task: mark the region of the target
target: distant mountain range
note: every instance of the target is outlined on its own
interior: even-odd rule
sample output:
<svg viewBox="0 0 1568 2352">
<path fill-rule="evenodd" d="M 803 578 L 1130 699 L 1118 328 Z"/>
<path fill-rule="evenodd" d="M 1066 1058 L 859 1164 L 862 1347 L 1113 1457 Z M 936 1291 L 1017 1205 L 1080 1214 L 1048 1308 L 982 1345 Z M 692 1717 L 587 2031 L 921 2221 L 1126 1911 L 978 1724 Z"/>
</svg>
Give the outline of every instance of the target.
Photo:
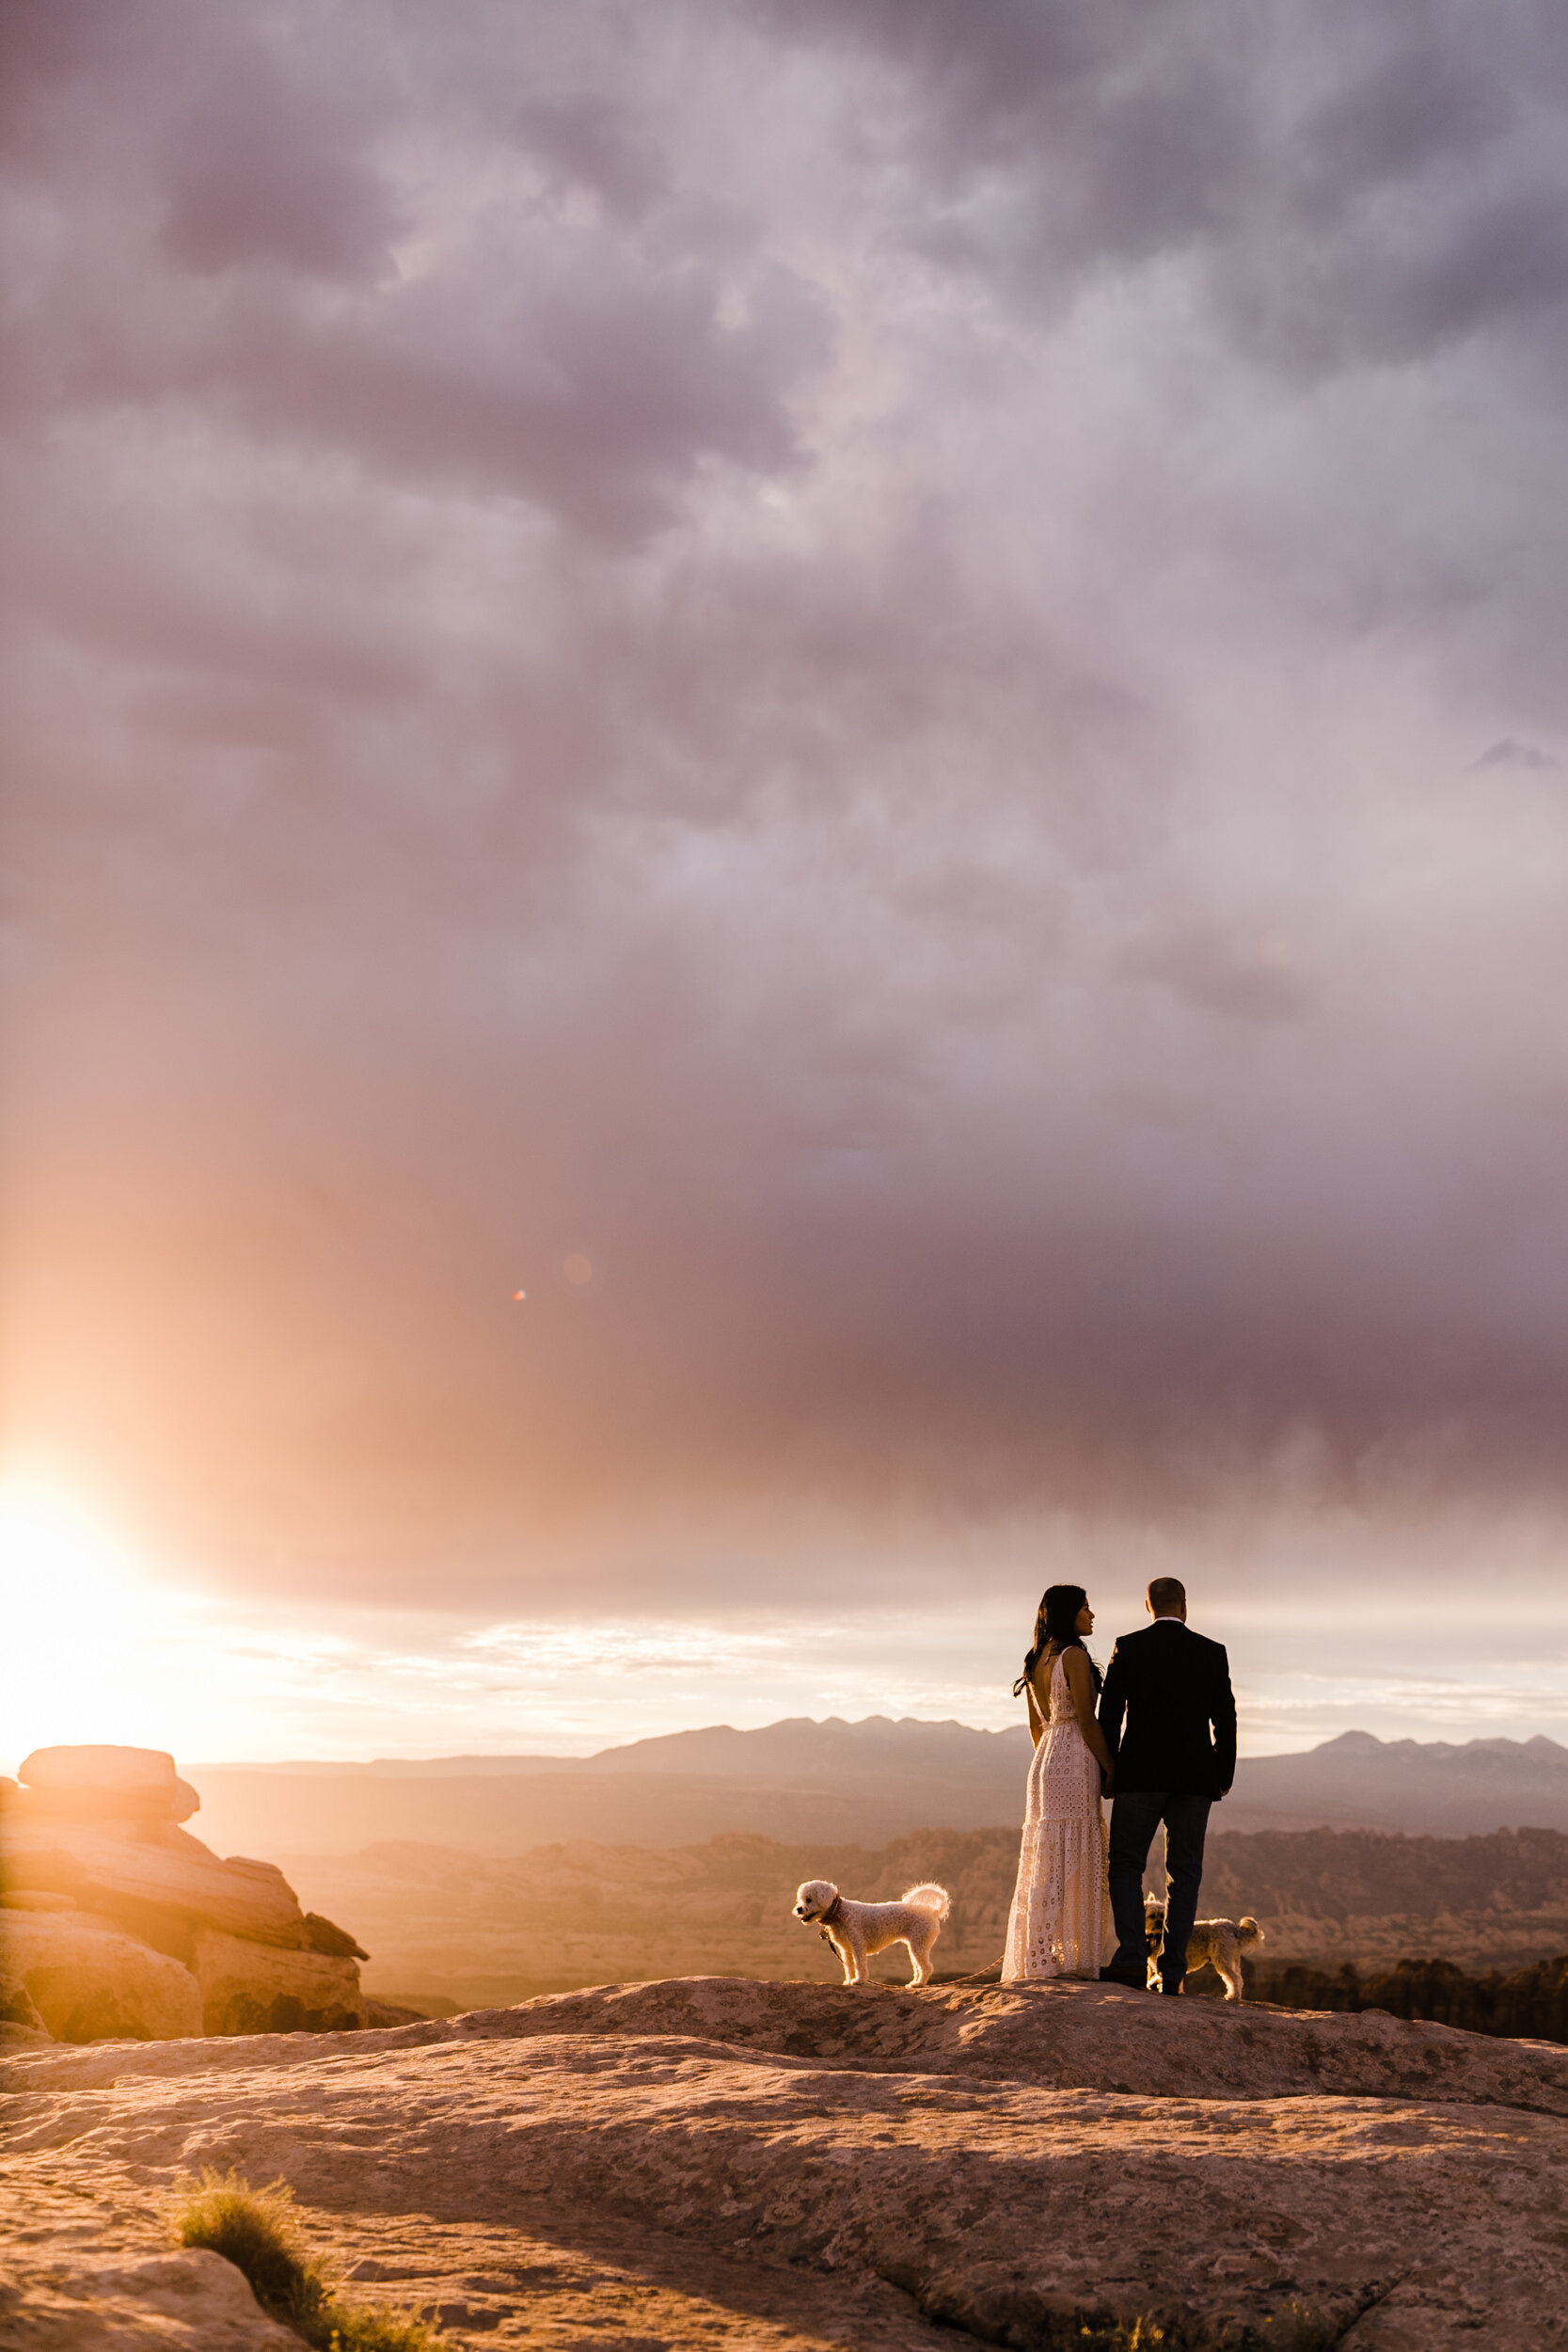
<svg viewBox="0 0 1568 2352">
<path fill-rule="evenodd" d="M 501 1855 L 570 1839 L 668 1848 L 738 1831 L 792 1842 L 879 1845 L 926 1826 L 963 1830 L 1018 1823 L 1030 1747 L 1022 1725 L 996 1734 L 948 1722 L 874 1717 L 856 1723 L 792 1718 L 753 1731 L 717 1726 L 633 1742 L 581 1758 L 530 1755 L 342 1764 L 304 1760 L 277 1765 L 186 1765 L 203 1804 L 191 1828 L 217 1851 L 257 1854 L 347 1852 L 395 1838 Z M 1546 1738 L 1418 1743 L 1350 1731 L 1306 1753 L 1242 1759 L 1234 1792 L 1213 1818 L 1216 1831 L 1358 1827 L 1454 1836 L 1527 1826 L 1568 1831 L 1568 1749 Z"/>
<path fill-rule="evenodd" d="M 1528 1826 L 1568 1831 L 1568 1748 L 1540 1735 L 1523 1742 L 1496 1737 L 1461 1743 L 1382 1740 L 1354 1729 L 1306 1753 L 1245 1759 L 1239 1765 L 1236 1790 L 1223 1809 L 1223 1827 L 1239 1830 L 1293 1827 L 1363 1827 L 1454 1836 Z"/>
</svg>

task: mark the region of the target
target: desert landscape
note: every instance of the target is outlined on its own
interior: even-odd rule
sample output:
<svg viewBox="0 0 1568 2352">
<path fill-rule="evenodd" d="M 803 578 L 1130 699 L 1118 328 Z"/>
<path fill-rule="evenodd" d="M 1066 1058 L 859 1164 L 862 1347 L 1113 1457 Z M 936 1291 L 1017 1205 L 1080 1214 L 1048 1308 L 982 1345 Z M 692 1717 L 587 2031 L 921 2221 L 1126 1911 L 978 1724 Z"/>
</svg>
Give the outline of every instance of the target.
<svg viewBox="0 0 1568 2352">
<path fill-rule="evenodd" d="M 693 1972 L 832 1979 L 835 1963 L 788 1915 L 795 1884 L 818 1874 L 868 1899 L 884 1899 L 922 1878 L 937 1878 L 955 1897 L 938 1963 L 945 1973 L 982 1970 L 1000 1954 L 1018 1856 L 1016 1764 L 1027 1735 L 874 1722 L 692 1734 L 587 1759 L 569 1773 L 531 1776 L 496 1758 L 483 1777 L 461 1768 L 379 1767 L 329 1776 L 317 1768 L 248 1776 L 243 1822 L 276 1833 L 275 1851 L 311 1908 L 355 1920 L 372 1955 L 365 1981 L 380 1997 L 450 2006 L 518 1999 L 608 1979 Z M 1215 1809 L 1206 1854 L 1205 1914 L 1257 1916 L 1266 1934 L 1257 1963 L 1374 1968 L 1424 1953 L 1473 1971 L 1520 1969 L 1568 1948 L 1568 1814 L 1557 1812 L 1557 1783 L 1568 1791 L 1568 1754 L 1553 1742 L 1386 1743 L 1350 1736 L 1301 1756 L 1243 1759 L 1236 1796 Z M 587 1792 L 583 1810 L 613 1832 L 503 1849 L 505 1823 L 535 1821 L 530 1804 L 544 1781 Z M 1301 1822 L 1349 1804 L 1366 1754 L 1357 1804 L 1382 1826 L 1239 1827 L 1259 1820 Z M 234 1777 L 202 1771 L 203 1820 L 234 1826 Z M 768 1762 L 781 1774 L 768 1798 L 775 1836 L 742 1828 Z M 1422 1765 L 1469 1835 L 1433 1836 Z M 373 1820 L 403 1834 L 332 1851 L 329 1841 Z M 695 1817 L 721 1827 L 699 1841 L 670 1836 L 671 1820 Z M 897 1818 L 900 1834 L 874 1843 L 876 1823 Z M 669 1787 L 694 1802 L 660 1808 Z"/>
<path fill-rule="evenodd" d="M 1568 2152 L 1568 2047 L 1482 2036 L 1358 2007 L 1342 1976 L 1416 1949 L 1487 1966 L 1568 1944 L 1568 1836 L 1529 1828 L 1452 1839 L 1326 1829 L 1215 1836 L 1205 1908 L 1254 1911 L 1267 1935 L 1247 1974 L 1274 2001 L 1166 2003 L 1108 1986 L 991 1984 L 1018 1851 L 1014 1829 L 925 1830 L 878 1848 L 792 1845 L 739 1832 L 682 1848 L 566 1842 L 508 1858 L 394 1840 L 348 1855 L 220 1860 L 184 1828 L 200 1800 L 166 1754 L 92 1749 L 42 1751 L 0 1793 L 0 2094 L 7 2187 L 0 2344 L 8 2352 L 279 2352 L 295 2344 L 218 2253 L 172 2243 L 182 2185 L 207 2173 L 284 2183 L 340 2289 L 403 2308 L 455 2346 L 507 2342 L 673 2352 L 686 2346 L 914 2346 L 960 2337 L 1023 2347 L 1131 2345 L 1145 2322 L 1171 2345 L 1414 2352 L 1482 2341 L 1561 2342 L 1568 2262 L 1555 2184 Z M 832 1953 L 788 1912 L 796 1880 L 825 1868 L 873 1900 L 931 1875 L 954 1897 L 934 1987 L 906 1991 L 902 1952 L 882 1956 L 871 1987 L 843 1989 Z"/>
<path fill-rule="evenodd" d="M 1351 2352 L 1432 2352 L 1565 2341 L 1568 2269 L 1560 2185 L 1568 2153 L 1568 2052 L 1377 2017 L 1306 2017 L 1069 1985 L 898 1991 L 689 1978 L 585 1992 L 394 2031 L 27 2051 L 4 2062 L 8 2304 L 0 2321 L 4 2352 L 282 2352 L 293 2340 L 264 2321 L 218 2256 L 169 2250 L 166 2201 L 181 2175 L 229 2165 L 292 2183 L 311 2233 L 352 2285 L 433 2315 L 453 2346 L 508 2344 L 660 2352 L 694 2347 L 934 2346 L 966 2341 L 1029 2348 L 1131 2342 L 1106 2331 L 1152 2312 L 1167 2315 L 1169 2345 L 1343 2345 Z"/>
<path fill-rule="evenodd" d="M 777 1800 L 789 1840 L 733 1829 L 689 1845 L 569 1839 L 505 1854 L 400 1836 L 344 1851 L 263 1849 L 270 1860 L 220 1859 L 188 1824 L 217 1836 L 232 1822 L 201 1788 L 178 1775 L 169 1755 L 129 1749 L 49 1750 L 22 1767 L 33 1784 L 0 1783 L 0 1961 L 10 1976 L 53 1967 L 46 2001 L 58 2037 L 84 2041 L 110 2031 L 208 2030 L 367 2023 L 367 2000 L 440 2015 L 612 1981 L 702 1974 L 832 1983 L 840 1972 L 830 1948 L 790 1915 L 795 1886 L 821 1875 L 864 1899 L 888 1899 L 921 1879 L 938 1880 L 954 1899 L 935 1963 L 945 1977 L 986 1971 L 1000 1956 L 1019 1851 L 1016 1826 L 922 1827 L 879 1845 L 812 1837 L 811 1770 L 825 1777 L 845 1742 L 832 1725 L 817 1744 L 790 1725 L 796 1776 Z M 1256 1916 L 1265 1934 L 1247 1963 L 1251 1980 L 1282 1997 L 1283 1971 L 1375 1971 L 1418 1956 L 1477 1973 L 1519 1971 L 1568 1951 L 1568 1834 L 1553 1828 L 1498 1828 L 1457 1838 L 1359 1829 L 1233 1831 L 1217 1825 L 1208 1842 L 1203 1895 L 1205 1915 Z M 411 1790 L 416 1821 L 421 1791 L 465 1788 L 468 1775 L 425 1771 L 377 1774 L 384 1796 Z M 77 2016 L 67 1963 L 94 1951 L 104 1987 Z M 14 1984 L 6 2010 L 16 2027 L 43 2022 Z M 150 2006 L 125 2007 L 125 1969 L 134 1958 Z M 898 1949 L 873 1963 L 887 1982 L 908 1970 Z M 313 1789 L 318 1774 L 265 1776 L 292 1791 Z M 318 1813 L 315 1836 L 330 1837 L 341 1817 Z M 721 1809 L 725 1785 L 715 1777 L 705 1802 Z M 960 1732 L 961 1726 L 909 1726 L 910 1734 Z M 284 1828 L 300 1821 L 297 1797 L 282 1816 Z M 1191 1988 L 1220 1990 L 1210 1969 Z M 487 1844 L 494 1820 L 469 1833 Z"/>
<path fill-rule="evenodd" d="M 1568 9 L 1202 0 L 6 0 L 0 10 L 0 2352 L 1568 2352 Z"/>
<path fill-rule="evenodd" d="M 886 1899 L 925 1877 L 948 1886 L 955 1907 L 937 1951 L 942 1972 L 970 1972 L 994 1963 L 1001 1950 L 1019 1851 L 1014 1828 L 924 1832 L 876 1848 L 785 1843 L 737 1834 L 672 1850 L 573 1840 L 506 1859 L 395 1840 L 347 1856 L 285 1855 L 286 1872 L 310 1908 L 350 1920 L 371 1954 L 364 1981 L 380 1998 L 465 2005 L 519 1999 L 614 1978 L 696 1972 L 834 1980 L 832 1955 L 789 1915 L 794 1887 L 818 1873 L 869 1899 Z M 1384 1966 L 1410 1954 L 1434 1954 L 1469 1970 L 1515 1969 L 1568 1949 L 1568 1835 L 1525 1829 L 1453 1840 L 1330 1831 L 1212 1835 L 1208 1845 L 1202 1903 L 1205 1915 L 1256 1915 L 1267 1939 L 1248 1967 L 1295 1961 L 1324 1968 Z M 907 1963 L 886 1956 L 875 1967 L 891 1980 Z"/>
</svg>

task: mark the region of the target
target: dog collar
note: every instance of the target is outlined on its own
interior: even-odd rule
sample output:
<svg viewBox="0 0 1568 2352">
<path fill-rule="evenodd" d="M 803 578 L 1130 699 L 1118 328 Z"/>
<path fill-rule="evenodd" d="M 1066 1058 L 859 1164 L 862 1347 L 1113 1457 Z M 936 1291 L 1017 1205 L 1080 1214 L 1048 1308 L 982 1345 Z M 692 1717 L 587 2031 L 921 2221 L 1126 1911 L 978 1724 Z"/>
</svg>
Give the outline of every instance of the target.
<svg viewBox="0 0 1568 2352">
<path fill-rule="evenodd" d="M 827 1910 L 818 1915 L 817 1924 L 823 1927 L 830 1927 L 838 1923 L 842 1917 L 843 1894 L 837 1894 Z"/>
</svg>

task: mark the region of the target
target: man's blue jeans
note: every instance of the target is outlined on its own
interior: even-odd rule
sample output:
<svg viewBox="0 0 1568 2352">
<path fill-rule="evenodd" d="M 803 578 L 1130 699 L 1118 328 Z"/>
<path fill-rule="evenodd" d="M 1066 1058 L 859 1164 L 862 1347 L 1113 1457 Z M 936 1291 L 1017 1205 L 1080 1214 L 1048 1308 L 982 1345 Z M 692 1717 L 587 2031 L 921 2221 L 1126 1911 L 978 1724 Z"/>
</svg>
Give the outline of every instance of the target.
<svg viewBox="0 0 1568 2352">
<path fill-rule="evenodd" d="M 1113 1966 L 1141 1975 L 1146 1969 L 1148 1953 L 1143 1903 L 1143 1876 L 1154 1832 L 1164 1822 L 1167 1885 L 1166 1925 L 1161 1966 L 1164 1990 L 1179 1990 L 1183 1978 L 1186 1947 L 1196 1917 L 1202 1870 L 1206 1829 L 1212 1800 L 1181 1793 L 1132 1791 L 1114 1797 L 1109 1842 L 1109 1889 L 1118 1942 Z"/>
</svg>

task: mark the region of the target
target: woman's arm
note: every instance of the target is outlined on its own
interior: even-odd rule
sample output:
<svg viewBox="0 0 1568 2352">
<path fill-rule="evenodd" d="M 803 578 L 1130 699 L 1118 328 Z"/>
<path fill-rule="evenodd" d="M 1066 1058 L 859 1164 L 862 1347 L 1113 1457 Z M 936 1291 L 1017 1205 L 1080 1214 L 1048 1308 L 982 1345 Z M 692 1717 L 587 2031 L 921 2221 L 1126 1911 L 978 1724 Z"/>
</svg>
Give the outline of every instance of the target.
<svg viewBox="0 0 1568 2352">
<path fill-rule="evenodd" d="M 1032 1679 L 1025 1684 L 1028 1713 L 1028 1722 L 1033 1745 L 1037 1749 L 1044 1731 L 1044 1720 Z"/>
<path fill-rule="evenodd" d="M 1096 1718 L 1094 1686 L 1088 1660 L 1083 1649 L 1073 1646 L 1065 1652 L 1064 1668 L 1083 1736 L 1104 1774 L 1109 1775 L 1112 1770 L 1111 1754 L 1103 1733 Z"/>
<path fill-rule="evenodd" d="M 1126 1668 L 1119 1643 L 1114 1649 L 1104 1678 L 1098 1712 L 1101 1726 L 1113 1758 L 1113 1771 L 1119 1748 L 1127 1708 Z"/>
</svg>

